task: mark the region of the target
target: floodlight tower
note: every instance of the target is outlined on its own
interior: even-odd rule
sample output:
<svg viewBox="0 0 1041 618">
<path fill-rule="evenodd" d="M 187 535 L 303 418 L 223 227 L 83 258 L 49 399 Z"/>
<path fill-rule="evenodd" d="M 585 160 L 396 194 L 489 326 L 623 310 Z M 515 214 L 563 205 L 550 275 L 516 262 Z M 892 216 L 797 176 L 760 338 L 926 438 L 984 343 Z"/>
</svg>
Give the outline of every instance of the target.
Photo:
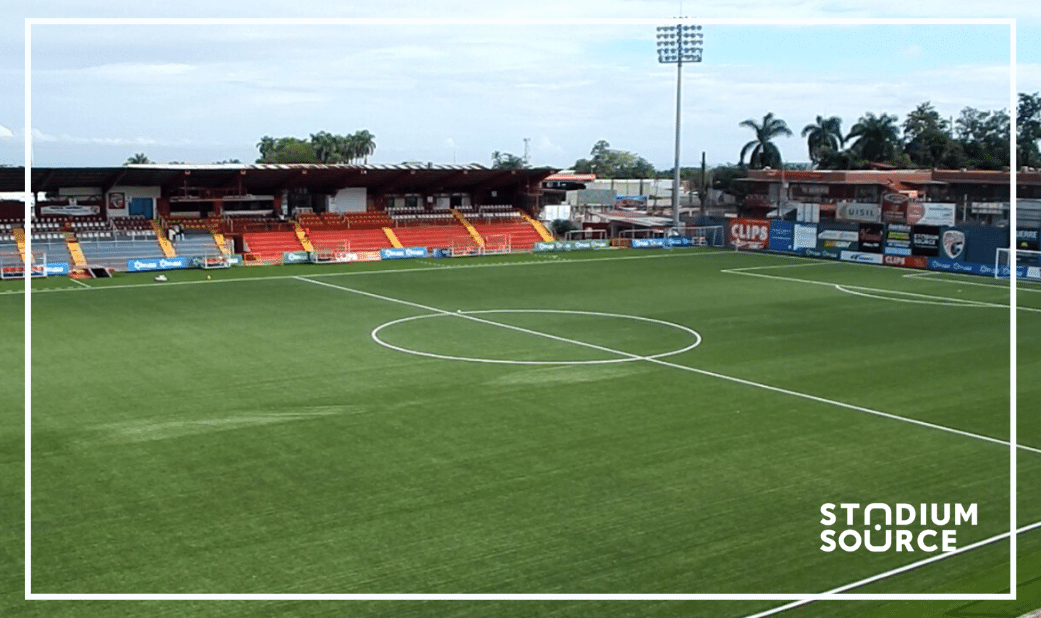
<svg viewBox="0 0 1041 618">
<path fill-rule="evenodd" d="M 684 62 L 702 62 L 703 38 L 701 25 L 685 24 L 681 22 L 676 25 L 657 27 L 657 42 L 658 62 L 663 63 L 675 63 L 677 68 L 675 140 L 674 181 L 672 190 L 673 210 L 673 228 L 679 230 L 680 142 L 682 66 Z"/>
</svg>

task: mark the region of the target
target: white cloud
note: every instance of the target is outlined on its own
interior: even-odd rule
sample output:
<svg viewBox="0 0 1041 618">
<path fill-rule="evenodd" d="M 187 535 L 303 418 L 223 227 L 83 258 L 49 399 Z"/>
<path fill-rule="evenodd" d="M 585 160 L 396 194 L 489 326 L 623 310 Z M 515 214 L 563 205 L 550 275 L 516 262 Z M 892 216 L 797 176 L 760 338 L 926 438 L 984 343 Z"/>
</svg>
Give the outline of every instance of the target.
<svg viewBox="0 0 1041 618">
<path fill-rule="evenodd" d="M 11 138 L 15 136 L 14 132 L 10 129 L 5 126 L 0 125 L 0 139 L 7 138 Z"/>
</svg>

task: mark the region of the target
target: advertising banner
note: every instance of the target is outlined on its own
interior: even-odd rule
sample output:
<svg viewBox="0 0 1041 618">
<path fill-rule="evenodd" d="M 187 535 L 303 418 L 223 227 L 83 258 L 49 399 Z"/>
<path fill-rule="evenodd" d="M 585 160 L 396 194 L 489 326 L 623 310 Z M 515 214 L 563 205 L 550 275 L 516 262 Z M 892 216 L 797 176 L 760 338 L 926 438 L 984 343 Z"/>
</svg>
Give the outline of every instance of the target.
<svg viewBox="0 0 1041 618">
<path fill-rule="evenodd" d="M 883 195 L 881 199 L 881 222 L 886 223 L 896 223 L 903 224 L 907 223 L 907 211 L 911 200 L 909 196 L 899 193 L 889 193 Z"/>
<path fill-rule="evenodd" d="M 283 252 L 282 260 L 282 264 L 306 263 L 310 262 L 310 254 L 305 251 L 296 251 L 292 252 Z"/>
<path fill-rule="evenodd" d="M 99 214 L 100 210 L 99 206 L 87 205 L 46 205 L 40 207 L 40 215 L 47 215 L 78 216 L 87 216 Z"/>
<path fill-rule="evenodd" d="M 932 270 L 946 272 L 954 272 L 979 275 L 991 277 L 995 276 L 995 268 L 993 264 L 982 264 L 956 261 L 939 258 L 927 258 L 927 269 Z M 1002 276 L 1009 276 L 1011 272 L 1010 267 L 1006 265 L 1001 267 Z M 1023 268 L 1024 277 L 1026 274 L 1026 267 Z"/>
<path fill-rule="evenodd" d="M 661 238 L 632 238 L 630 245 L 631 248 L 661 248 L 665 246 L 665 239 Z"/>
<path fill-rule="evenodd" d="M 1034 250 L 1035 251 L 1039 250 L 1039 229 L 1017 228 L 1015 241 L 1015 248 L 1020 249 Z"/>
<path fill-rule="evenodd" d="M 820 249 L 828 248 L 833 249 L 841 249 L 856 250 L 859 239 L 859 235 L 857 231 L 830 229 L 819 230 L 817 237 L 817 242 L 816 247 Z"/>
<path fill-rule="evenodd" d="M 965 254 L 967 236 L 963 231 L 955 229 L 945 229 L 941 235 L 940 240 L 940 251 L 939 256 L 951 260 L 962 260 Z"/>
<path fill-rule="evenodd" d="M 907 223 L 914 225 L 954 226 L 956 222 L 956 206 L 952 203 L 920 202 L 912 202 L 908 208 L 907 219 Z"/>
<path fill-rule="evenodd" d="M 670 236 L 665 239 L 666 246 L 671 247 L 689 247 L 694 246 L 694 240 L 692 237 L 682 236 Z"/>
<path fill-rule="evenodd" d="M 936 226 L 920 225 L 913 225 L 911 234 L 912 238 L 911 246 L 912 250 L 912 255 L 920 256 L 935 257 L 939 256 L 940 234 L 940 228 Z"/>
<path fill-rule="evenodd" d="M 876 223 L 881 222 L 881 206 L 878 204 L 854 202 L 840 202 L 836 204 L 836 220 L 842 221 Z"/>
<path fill-rule="evenodd" d="M 734 218 L 728 224 L 728 232 L 730 243 L 734 245 L 739 245 L 746 249 L 761 250 L 768 248 L 770 239 L 770 221 L 765 219 Z"/>
<path fill-rule="evenodd" d="M 70 272 L 70 266 L 68 262 L 48 262 L 45 266 L 45 271 L 47 275 L 68 275 Z"/>
<path fill-rule="evenodd" d="M 864 252 L 875 253 L 881 253 L 883 244 L 884 226 L 879 223 L 862 223 L 858 231 L 859 249 Z"/>
<path fill-rule="evenodd" d="M 593 239 L 591 240 L 565 241 L 537 242 L 534 245 L 534 251 L 561 251 L 584 250 L 605 249 L 610 247 L 610 241 L 607 239 Z M 656 240 L 660 242 L 663 239 L 634 239 L 634 241 L 639 240 Z M 664 245 L 658 244 L 659 247 Z"/>
<path fill-rule="evenodd" d="M 130 272 L 138 272 L 162 270 L 185 269 L 190 266 L 190 259 L 187 257 L 179 257 L 167 258 L 147 258 L 128 260 L 126 269 Z"/>
<path fill-rule="evenodd" d="M 436 258 L 448 258 L 453 257 L 451 249 L 445 248 L 436 248 L 431 250 L 431 257 Z"/>
<path fill-rule="evenodd" d="M 243 265 L 243 259 L 242 255 L 237 254 L 233 254 L 229 256 L 229 262 L 231 266 L 239 266 Z"/>
<path fill-rule="evenodd" d="M 918 269 L 926 269 L 927 265 L 927 258 L 920 256 L 910 256 L 888 255 L 882 256 L 884 265 Z"/>
<path fill-rule="evenodd" d="M 892 223 L 886 226 L 886 233 L 884 249 L 884 254 L 895 255 L 901 255 L 908 256 L 912 254 L 911 247 L 911 225 Z"/>
<path fill-rule="evenodd" d="M 816 248 L 817 244 L 817 233 L 818 229 L 816 225 L 807 225 L 797 224 L 794 226 L 793 245 L 793 249 L 797 251 L 810 248 Z"/>
<path fill-rule="evenodd" d="M 385 260 L 394 259 L 400 259 L 423 258 L 428 257 L 428 252 L 426 247 L 405 247 L 403 248 L 386 248 L 380 250 L 381 259 Z"/>
<path fill-rule="evenodd" d="M 615 206 L 619 208 L 635 208 L 641 210 L 645 210 L 647 205 L 647 195 L 631 196 L 622 196 L 620 195 L 615 198 Z"/>
<path fill-rule="evenodd" d="M 840 254 L 840 259 L 844 261 L 881 265 L 883 263 L 882 254 L 851 251 L 842 251 Z"/>
<path fill-rule="evenodd" d="M 794 251 L 794 243 L 795 223 L 790 221 L 776 220 L 770 220 L 769 247 L 770 250 L 775 251 L 789 252 Z"/>
<path fill-rule="evenodd" d="M 803 252 L 804 255 L 808 257 L 820 258 L 836 260 L 840 259 L 840 251 L 835 249 L 826 249 L 806 248 Z"/>
</svg>

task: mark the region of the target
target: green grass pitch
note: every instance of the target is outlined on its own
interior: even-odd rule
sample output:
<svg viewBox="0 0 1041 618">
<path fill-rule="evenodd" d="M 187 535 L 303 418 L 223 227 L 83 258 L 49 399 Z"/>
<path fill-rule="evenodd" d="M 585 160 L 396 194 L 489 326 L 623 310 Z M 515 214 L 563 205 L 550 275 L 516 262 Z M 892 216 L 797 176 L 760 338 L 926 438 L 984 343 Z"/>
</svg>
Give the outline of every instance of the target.
<svg viewBox="0 0 1041 618">
<path fill-rule="evenodd" d="M 978 526 L 959 528 L 958 547 L 1009 531 L 1009 447 L 974 436 L 1009 439 L 1009 292 L 993 280 L 755 254 L 699 250 L 661 250 L 171 272 L 163 285 L 141 274 L 79 284 L 64 278 L 34 282 L 32 298 L 31 568 L 33 593 L 296 593 L 821 593 L 923 559 L 927 553 L 821 552 L 821 503 L 978 503 Z M 4 331 L 0 479 L 3 519 L 0 528 L 0 614 L 32 616 L 144 615 L 169 616 L 747 616 L 786 604 L 782 601 L 340 601 L 23 601 L 23 301 L 20 281 L 0 284 L 0 323 Z M 1020 602 L 816 602 L 788 610 L 782 616 L 1016 616 L 1041 605 L 1041 530 L 1019 536 Z M 1009 545 L 1002 541 L 854 589 L 859 593 L 1000 593 L 1008 591 Z M 1018 295 L 1018 441 L 1040 448 L 1041 290 L 1023 284 Z M 1019 525 L 1041 521 L 1041 453 L 1021 449 L 1017 455 Z M 915 419 L 972 435 L 907 422 Z"/>
</svg>

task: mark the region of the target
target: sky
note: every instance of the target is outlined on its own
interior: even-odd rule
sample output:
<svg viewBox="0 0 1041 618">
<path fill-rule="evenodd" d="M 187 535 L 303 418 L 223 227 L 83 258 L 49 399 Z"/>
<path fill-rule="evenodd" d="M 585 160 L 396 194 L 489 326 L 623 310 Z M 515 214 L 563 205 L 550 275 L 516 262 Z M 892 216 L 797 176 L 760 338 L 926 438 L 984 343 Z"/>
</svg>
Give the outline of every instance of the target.
<svg viewBox="0 0 1041 618">
<path fill-rule="evenodd" d="M 306 137 L 321 130 L 343 135 L 364 129 L 375 135 L 376 150 L 369 163 L 398 164 L 406 161 L 491 164 L 494 151 L 528 156 L 531 166 L 569 168 L 600 140 L 648 159 L 659 170 L 673 167 L 677 66 L 657 63 L 654 27 L 681 15 L 704 25 L 703 62 L 682 66 L 681 166 L 698 166 L 703 151 L 710 166 L 734 161 L 754 133 L 738 123 L 771 113 L 786 121 L 794 136 L 776 141 L 787 162 L 808 161 L 802 128 L 820 116 L 841 116 L 846 132 L 865 113 L 904 115 L 926 100 L 948 120 L 965 108 L 1008 110 L 1010 99 L 1010 33 L 1007 25 L 793 25 L 713 24 L 711 19 L 1016 18 L 1017 92 L 1041 92 L 1041 9 L 1032 2 L 897 1 L 807 0 L 781 4 L 756 0 L 689 2 L 624 0 L 494 3 L 459 0 L 433 3 L 401 0 L 378 3 L 179 2 L 152 8 L 120 0 L 91 6 L 81 2 L 40 0 L 15 6 L 1 26 L 0 164 L 24 165 L 24 18 L 209 17 L 443 19 L 507 19 L 507 23 L 388 22 L 377 24 L 293 25 L 76 25 L 36 24 L 31 29 L 33 166 L 118 166 L 138 152 L 157 162 L 209 163 L 231 159 L 254 162 L 262 135 Z M 515 23 L 512 19 L 620 19 L 610 24 Z"/>
</svg>

